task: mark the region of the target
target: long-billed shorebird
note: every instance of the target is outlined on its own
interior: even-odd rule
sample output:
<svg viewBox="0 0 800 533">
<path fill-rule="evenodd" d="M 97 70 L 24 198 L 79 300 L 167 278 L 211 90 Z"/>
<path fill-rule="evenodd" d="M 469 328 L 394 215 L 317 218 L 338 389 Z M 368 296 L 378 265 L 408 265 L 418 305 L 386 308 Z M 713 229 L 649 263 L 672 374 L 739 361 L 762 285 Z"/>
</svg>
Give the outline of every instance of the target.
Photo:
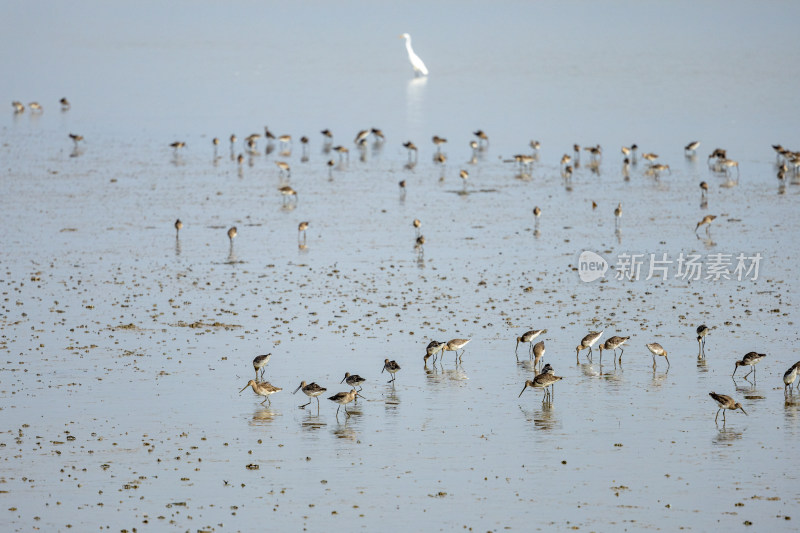
<svg viewBox="0 0 800 533">
<path fill-rule="evenodd" d="M 14 109 L 14 113 L 17 114 L 23 113 L 25 109 L 25 106 L 19 101 L 13 101 L 11 105 Z"/>
<path fill-rule="evenodd" d="M 602 363 L 602 354 L 603 350 L 614 350 L 614 359 L 616 363 L 616 349 L 619 348 L 621 352 L 619 356 L 619 360 L 621 364 L 621 358 L 624 351 L 622 347 L 630 338 L 630 336 L 612 336 L 603 343 L 599 344 L 600 356 L 600 360 Z"/>
<path fill-rule="evenodd" d="M 684 150 L 686 155 L 695 155 L 697 149 L 700 145 L 700 141 L 692 141 L 685 146 Z"/>
<path fill-rule="evenodd" d="M 579 359 L 579 354 L 581 350 L 588 349 L 589 351 L 588 357 L 591 360 L 592 353 L 592 346 L 599 340 L 602 335 L 604 331 L 600 331 L 598 332 L 591 332 L 584 337 L 576 348 L 576 361 L 580 360 Z"/>
<path fill-rule="evenodd" d="M 390 373 L 392 377 L 388 382 L 392 384 L 395 380 L 395 375 L 401 368 L 397 362 L 393 360 L 391 361 L 387 358 L 384 363 L 383 368 L 381 372 L 382 374 L 384 370 Z"/>
<path fill-rule="evenodd" d="M 615 222 L 615 226 L 619 228 L 622 212 L 621 201 L 614 210 Z"/>
<path fill-rule="evenodd" d="M 298 200 L 298 196 L 296 191 L 290 186 L 286 185 L 281 187 L 278 189 L 282 196 L 284 206 L 287 202 L 287 199 L 291 199 L 295 204 Z"/>
<path fill-rule="evenodd" d="M 412 223 L 412 226 L 415 228 L 416 232 L 416 236 L 419 237 L 420 235 L 421 222 L 420 220 L 415 218 Z"/>
<path fill-rule="evenodd" d="M 718 394 L 710 391 L 709 396 L 717 403 L 719 408 L 715 417 L 715 423 L 717 423 L 719 412 L 723 411 L 723 426 L 725 423 L 725 410 L 733 410 L 740 409 L 746 416 L 747 414 L 743 408 L 740 403 L 734 401 L 732 397 L 726 395 Z"/>
<path fill-rule="evenodd" d="M 283 390 L 281 388 L 274 386 L 268 382 L 258 382 L 254 380 L 250 380 L 239 392 L 240 393 L 245 390 L 248 386 L 252 387 L 254 393 L 260 396 L 264 396 L 265 400 L 261 402 L 262 405 L 266 402 L 271 405 L 269 397 L 270 395 Z"/>
<path fill-rule="evenodd" d="M 532 380 L 526 380 L 525 384 L 518 397 L 520 397 L 528 387 L 535 388 L 540 388 L 544 389 L 543 403 L 552 394 L 548 391 L 548 387 L 552 387 L 554 383 L 563 379 L 563 377 L 556 376 L 553 374 L 543 372 L 539 374 Z"/>
<path fill-rule="evenodd" d="M 77 149 L 79 143 L 84 140 L 84 136 L 79 134 L 77 134 L 69 133 L 68 135 L 70 139 L 74 142 L 75 148 Z"/>
<path fill-rule="evenodd" d="M 340 405 L 339 406 L 336 412 L 336 416 L 338 419 L 338 413 L 342 406 L 346 407 L 345 408 L 345 413 L 349 419 L 350 415 L 347 410 L 346 405 L 347 404 L 355 400 L 359 393 L 353 388 L 350 392 L 340 392 L 328 398 L 330 400 Z"/>
<path fill-rule="evenodd" d="M 762 354 L 752 351 L 744 355 L 740 361 L 736 361 L 734 371 L 732 377 L 734 376 L 739 366 L 751 366 L 752 368 L 750 372 L 743 377 L 746 378 L 752 373 L 754 374 L 754 380 L 756 376 L 755 373 L 755 365 L 759 362 L 766 357 L 766 354 Z"/>
<path fill-rule="evenodd" d="M 179 236 L 179 233 L 182 228 L 183 228 L 183 224 L 181 220 L 179 219 L 177 219 L 174 224 L 174 226 L 176 230 L 176 237 Z"/>
<path fill-rule="evenodd" d="M 352 388 L 356 388 L 360 391 L 362 387 L 360 386 L 367 380 L 356 374 L 351 374 L 348 372 L 346 372 L 344 378 L 339 383 L 345 383 Z"/>
<path fill-rule="evenodd" d="M 548 332 L 546 329 L 541 329 L 539 330 L 530 330 L 525 332 L 520 336 L 516 338 L 515 355 L 517 354 L 518 347 L 520 343 L 529 343 L 529 354 L 533 353 L 532 352 L 532 341 L 537 337 Z"/>
<path fill-rule="evenodd" d="M 176 141 L 170 144 L 170 146 L 174 149 L 175 153 L 177 153 L 179 149 L 183 148 L 186 146 L 185 142 L 181 141 Z"/>
<path fill-rule="evenodd" d="M 232 247 L 234 238 L 238 235 L 238 231 L 236 227 L 235 226 L 230 228 L 227 232 L 227 235 L 229 238 Z"/>
<path fill-rule="evenodd" d="M 438 353 L 442 352 L 445 343 L 433 340 L 426 346 L 426 353 L 424 357 L 424 362 L 427 363 L 427 360 L 431 357 L 433 357 L 433 363 L 437 362 L 436 361 L 436 357 Z"/>
<path fill-rule="evenodd" d="M 256 373 L 256 379 L 259 379 L 259 369 L 261 372 L 261 377 L 262 379 L 265 370 L 264 368 L 270 360 L 272 353 L 257 355 L 252 361 L 253 367 Z"/>
<path fill-rule="evenodd" d="M 543 340 L 538 342 L 533 346 L 534 364 L 534 368 L 538 367 L 539 364 L 545 353 L 545 344 Z"/>
<path fill-rule="evenodd" d="M 302 381 L 298 387 L 293 393 L 294 394 L 300 389 L 307 397 L 312 398 L 316 398 L 318 405 L 318 412 L 319 410 L 319 396 L 324 393 L 327 389 L 318 385 L 314 382 L 308 384 L 304 381 Z M 311 399 L 307 404 L 302 405 L 297 407 L 302 409 L 306 409 L 304 408 L 311 403 Z"/>
<path fill-rule="evenodd" d="M 653 368 L 656 369 L 656 361 L 655 356 L 661 356 L 665 357 L 669 368 L 670 364 L 667 356 L 667 352 L 659 343 L 649 343 L 645 345 L 651 353 L 653 358 Z"/>
<path fill-rule="evenodd" d="M 412 141 L 408 141 L 402 144 L 407 149 L 408 157 L 409 161 L 414 160 L 415 162 L 418 158 L 418 148 Z M 413 153 L 413 158 L 411 157 Z"/>
<path fill-rule="evenodd" d="M 306 242 L 306 233 L 309 226 L 309 222 L 307 221 L 303 221 L 298 224 L 298 242 L 300 242 L 300 235 L 302 234 L 303 240 L 302 238 L 302 243 L 305 244 Z"/>
<path fill-rule="evenodd" d="M 715 215 L 705 215 L 701 221 L 697 223 L 695 231 L 696 232 L 701 226 L 706 225 L 706 233 L 710 232 L 709 231 L 711 222 L 717 218 L 717 216 Z"/>
<path fill-rule="evenodd" d="M 67 111 L 71 108 L 71 104 L 70 103 L 66 97 L 62 97 L 59 102 L 61 106 L 61 110 L 63 111 Z"/>
<path fill-rule="evenodd" d="M 532 211 L 535 218 L 535 228 L 538 229 L 539 225 L 540 216 L 542 212 L 541 208 L 539 206 L 535 206 Z"/>
<path fill-rule="evenodd" d="M 459 363 L 465 351 L 465 346 L 469 343 L 471 339 L 451 339 L 446 343 L 442 349 L 442 358 L 445 351 L 452 351 L 456 352 L 456 357 Z M 459 356 L 458 350 L 463 350 Z"/>
<path fill-rule="evenodd" d="M 478 141 L 481 148 L 485 148 L 489 143 L 489 138 L 487 134 L 482 130 L 480 130 L 480 129 L 472 133 L 478 138 Z"/>
<path fill-rule="evenodd" d="M 784 391 L 786 395 L 787 387 L 790 393 L 792 389 L 792 384 L 794 383 L 797 376 L 798 370 L 800 366 L 800 361 L 794 364 L 785 372 L 783 376 L 783 380 L 785 387 Z"/>
<path fill-rule="evenodd" d="M 709 332 L 709 328 L 703 324 L 696 328 L 697 339 L 699 348 L 699 355 L 700 357 L 704 356 L 704 349 L 706 340 L 705 338 Z"/>
</svg>

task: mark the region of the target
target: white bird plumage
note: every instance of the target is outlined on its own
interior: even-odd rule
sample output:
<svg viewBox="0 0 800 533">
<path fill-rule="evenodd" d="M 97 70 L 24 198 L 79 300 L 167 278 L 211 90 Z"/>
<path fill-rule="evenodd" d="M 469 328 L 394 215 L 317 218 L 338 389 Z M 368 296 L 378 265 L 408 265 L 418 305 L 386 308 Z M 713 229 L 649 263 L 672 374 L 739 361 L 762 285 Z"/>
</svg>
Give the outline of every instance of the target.
<svg viewBox="0 0 800 533">
<path fill-rule="evenodd" d="M 411 36 L 407 33 L 403 33 L 400 37 L 405 39 L 405 44 L 409 60 L 415 72 L 415 76 L 428 76 L 428 70 L 421 58 L 413 51 L 411 43 Z"/>
</svg>

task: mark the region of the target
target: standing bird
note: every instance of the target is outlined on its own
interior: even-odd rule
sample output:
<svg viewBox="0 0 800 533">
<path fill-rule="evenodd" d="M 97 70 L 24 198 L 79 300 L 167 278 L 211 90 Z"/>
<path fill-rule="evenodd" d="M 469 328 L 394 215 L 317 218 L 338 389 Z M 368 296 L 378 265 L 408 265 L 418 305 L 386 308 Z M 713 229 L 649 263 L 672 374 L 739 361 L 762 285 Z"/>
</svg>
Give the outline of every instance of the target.
<svg viewBox="0 0 800 533">
<path fill-rule="evenodd" d="M 412 223 L 412 224 L 416 231 L 416 236 L 418 237 L 420 236 L 420 232 L 421 222 L 419 219 L 414 219 Z"/>
<path fill-rule="evenodd" d="M 460 171 L 459 175 L 462 180 L 463 184 L 463 186 L 466 190 L 467 182 L 469 176 L 468 172 L 465 170 L 460 170 Z"/>
<path fill-rule="evenodd" d="M 747 415 L 740 403 L 734 401 L 730 396 L 718 394 L 714 392 L 710 392 L 709 395 L 718 404 L 719 408 L 715 417 L 715 423 L 717 423 L 719 411 L 723 411 L 723 426 L 725 423 L 725 410 L 731 409 L 734 410 L 739 409 L 746 415 Z"/>
<path fill-rule="evenodd" d="M 667 355 L 667 351 L 659 344 L 657 343 L 650 343 L 645 345 L 653 356 L 653 367 L 655 371 L 656 365 L 656 361 L 655 357 L 656 355 L 660 356 L 664 356 L 668 364 L 668 369 L 670 365 Z"/>
<path fill-rule="evenodd" d="M 599 339 L 602 335 L 604 331 L 599 332 L 591 332 L 584 337 L 581 342 L 576 348 L 576 363 L 581 350 L 589 348 L 589 352 L 588 356 L 591 361 L 592 347 Z"/>
<path fill-rule="evenodd" d="M 692 141 L 686 145 L 684 149 L 686 155 L 693 155 L 696 153 L 696 149 L 700 146 L 700 141 Z"/>
<path fill-rule="evenodd" d="M 251 380 L 238 392 L 240 393 L 245 390 L 249 386 L 251 386 L 255 394 L 265 397 L 265 400 L 261 402 L 262 406 L 266 401 L 271 405 L 269 398 L 270 395 L 282 390 L 282 388 L 276 387 L 272 385 L 268 382 L 256 382 L 255 380 Z"/>
<path fill-rule="evenodd" d="M 339 409 L 343 406 L 345 406 L 345 413 L 349 419 L 350 414 L 347 411 L 346 405 L 356 399 L 358 393 L 354 388 L 349 392 L 340 392 L 328 398 L 330 400 L 338 404 L 339 404 L 336 414 L 337 420 Z"/>
<path fill-rule="evenodd" d="M 559 377 L 552 374 L 543 372 L 539 374 L 532 380 L 526 380 L 524 387 L 518 397 L 521 397 L 522 394 L 527 387 L 536 388 L 541 388 L 545 389 L 545 393 L 543 397 L 543 403 L 550 395 L 547 389 L 553 386 L 555 382 L 562 380 L 564 377 Z"/>
<path fill-rule="evenodd" d="M 318 405 L 318 412 L 319 410 L 319 396 L 324 393 L 327 389 L 313 382 L 308 384 L 303 380 L 298 387 L 293 393 L 294 395 L 298 390 L 302 390 L 305 395 L 310 398 L 309 402 L 306 404 L 297 407 L 305 410 L 305 407 L 311 403 L 311 398 L 316 398 Z"/>
<path fill-rule="evenodd" d="M 533 346 L 534 364 L 534 369 L 539 365 L 541 360 L 545 353 L 545 345 L 544 341 L 540 341 Z"/>
<path fill-rule="evenodd" d="M 540 207 L 539 206 L 535 206 L 532 211 L 535 218 L 535 227 L 538 229 L 540 217 L 542 211 Z"/>
<path fill-rule="evenodd" d="M 263 380 L 264 369 L 271 357 L 271 353 L 260 355 L 255 357 L 252 362 L 253 366 L 256 373 L 256 379 L 259 379 L 259 370 L 261 370 L 261 377 Z"/>
<path fill-rule="evenodd" d="M 77 151 L 78 143 L 80 142 L 84 140 L 84 139 L 83 135 L 77 134 L 69 133 L 69 138 L 74 142 L 75 148 Z"/>
<path fill-rule="evenodd" d="M 238 235 L 237 229 L 235 226 L 230 228 L 227 232 L 231 245 L 232 247 L 234 238 Z"/>
<path fill-rule="evenodd" d="M 703 325 L 698 326 L 696 330 L 697 335 L 697 339 L 699 347 L 699 357 L 705 356 L 704 355 L 705 338 L 710 330 L 706 325 L 702 324 Z"/>
<path fill-rule="evenodd" d="M 614 211 L 615 219 L 615 226 L 619 228 L 622 212 L 621 203 L 618 203 L 618 206 L 616 207 Z"/>
<path fill-rule="evenodd" d="M 434 358 L 434 364 L 436 361 L 436 355 L 442 351 L 445 344 L 436 340 L 432 340 L 426 347 L 426 353 L 424 357 L 424 362 L 427 363 L 427 361 L 432 355 Z"/>
<path fill-rule="evenodd" d="M 783 375 L 783 380 L 785 387 L 784 391 L 786 395 L 787 386 L 790 393 L 792 389 L 792 385 L 795 381 L 798 371 L 798 367 L 800 367 L 800 362 L 797 362 L 790 367 Z"/>
<path fill-rule="evenodd" d="M 539 330 L 531 330 L 527 331 L 520 336 L 516 338 L 515 355 L 516 355 L 519 343 L 529 343 L 529 354 L 532 353 L 532 341 L 540 335 L 548 333 L 546 329 Z"/>
<path fill-rule="evenodd" d="M 755 365 L 759 362 L 766 357 L 766 354 L 761 354 L 754 352 L 749 352 L 743 356 L 742 360 L 736 361 L 735 366 L 734 373 L 732 374 L 732 378 L 739 366 L 751 366 L 752 368 L 750 372 L 743 377 L 747 378 L 753 372 L 755 380 Z"/>
<path fill-rule="evenodd" d="M 707 195 L 709 188 L 707 182 L 703 181 L 701 181 L 699 185 L 701 189 L 701 198 L 703 198 Z"/>
<path fill-rule="evenodd" d="M 415 76 L 427 76 L 429 72 L 421 58 L 413 51 L 411 43 L 411 38 L 408 33 L 404 33 L 399 37 L 405 39 L 405 45 L 409 60 L 414 70 Z"/>
<path fill-rule="evenodd" d="M 393 360 L 391 361 L 387 358 L 385 361 L 381 374 L 385 370 L 389 372 L 393 377 L 387 382 L 391 383 L 395 381 L 395 375 L 401 368 L 397 362 Z"/>
<path fill-rule="evenodd" d="M 614 350 L 615 361 L 616 363 L 616 350 L 618 347 L 621 351 L 619 358 L 621 364 L 621 358 L 624 351 L 622 347 L 630 338 L 630 336 L 623 337 L 619 336 L 612 336 L 605 341 L 607 342 L 599 344 L 600 354 L 600 361 L 602 361 L 602 350 Z"/>
<path fill-rule="evenodd" d="M 696 227 L 695 232 L 703 225 L 707 225 L 706 229 L 706 233 L 710 232 L 709 231 L 711 222 L 717 218 L 717 216 L 715 215 L 705 215 L 701 221 L 697 223 Z"/>
<path fill-rule="evenodd" d="M 183 228 L 183 224 L 180 219 L 177 219 L 174 224 L 174 226 L 176 230 L 176 237 L 180 236 L 179 235 L 180 230 Z"/>
<path fill-rule="evenodd" d="M 300 236 L 302 233 L 303 241 L 302 239 L 302 244 L 306 244 L 306 233 L 307 229 L 309 226 L 309 222 L 307 221 L 303 221 L 299 223 L 298 228 L 298 242 L 300 242 Z"/>
<path fill-rule="evenodd" d="M 362 387 L 361 386 L 366 380 L 360 376 L 356 374 L 351 374 L 347 371 L 343 379 L 340 383 L 344 382 L 345 383 L 352 388 L 356 388 L 360 391 Z"/>
<path fill-rule="evenodd" d="M 67 98 L 65 97 L 64 97 L 60 99 L 61 109 L 62 111 L 66 111 L 70 109 L 71 105 Z"/>
<path fill-rule="evenodd" d="M 469 343 L 471 339 L 452 339 L 448 341 L 442 349 L 442 357 L 445 351 L 452 351 L 456 352 L 456 356 L 459 363 L 465 351 L 465 346 Z M 461 356 L 458 355 L 458 350 L 462 350 Z"/>
</svg>

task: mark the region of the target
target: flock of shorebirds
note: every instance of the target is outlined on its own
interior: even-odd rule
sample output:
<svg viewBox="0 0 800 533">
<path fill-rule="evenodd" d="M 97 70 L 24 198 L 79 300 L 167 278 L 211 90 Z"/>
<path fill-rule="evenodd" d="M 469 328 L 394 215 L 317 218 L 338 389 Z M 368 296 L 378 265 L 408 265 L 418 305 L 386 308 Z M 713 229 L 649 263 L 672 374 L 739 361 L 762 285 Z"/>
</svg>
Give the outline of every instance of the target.
<svg viewBox="0 0 800 533">
<path fill-rule="evenodd" d="M 556 375 L 550 363 L 542 365 L 542 359 L 545 353 L 544 340 L 534 343 L 537 338 L 547 333 L 546 329 L 527 331 L 516 339 L 515 354 L 518 360 L 519 344 L 528 344 L 529 358 L 533 361 L 534 377 L 525 381 L 520 398 L 527 388 L 543 389 L 542 403 L 552 403 L 554 384 L 564 378 Z M 601 366 L 603 351 L 613 351 L 613 365 L 621 364 L 625 346 L 631 336 L 611 336 L 604 342 L 597 344 L 604 332 L 588 332 L 576 347 L 576 362 L 580 362 L 580 351 L 588 350 L 587 357 L 591 362 L 593 346 L 598 345 Z M 283 389 L 263 380 L 265 368 L 272 354 L 255 356 L 252 363 L 256 374 L 239 392 L 251 387 L 255 394 L 266 397 L 261 403 L 270 403 L 269 396 Z M 455 363 L 460 364 L 470 339 L 453 339 L 447 342 L 432 341 L 426 346 L 423 360 L 426 367 L 432 357 L 434 366 L 438 357 L 442 360 L 446 351 L 455 352 Z M 350 391 L 339 392 L 327 399 L 339 405 L 336 412 L 337 420 L 340 408 L 344 406 L 345 414 L 349 417 L 346 406 L 361 396 L 362 384 L 367 380 L 358 375 L 347 372 L 341 382 L 351 387 Z M 747 415 L 741 404 L 730 396 L 710 391 L 709 395 L 719 406 L 714 422 L 718 424 L 718 415 L 722 410 L 724 426 L 726 410 L 740 410 Z M 309 398 L 309 402 L 298 407 L 303 409 L 312 403 L 313 398 L 317 398 L 317 409 L 319 414 L 319 397 L 328 390 L 314 382 L 302 381 L 292 394 L 301 391 Z M 755 381 L 756 365 L 767 355 L 753 351 L 744 355 L 741 360 L 737 360 L 731 378 L 735 380 L 736 372 L 740 366 L 750 366 L 750 371 L 744 377 L 745 381 L 752 373 Z M 791 366 L 783 375 L 785 395 L 791 394 L 800 368 L 800 360 Z M 670 365 L 667 351 L 658 342 L 644 344 L 652 355 L 654 372 L 656 368 L 656 357 L 664 357 L 668 369 Z M 705 359 L 705 344 L 709 329 L 705 324 L 696 328 L 699 359 Z M 381 372 L 388 371 L 392 377 L 388 382 L 394 386 L 396 373 L 402 368 L 397 362 L 386 358 Z"/>
<path fill-rule="evenodd" d="M 544 341 L 532 342 L 548 330 L 531 330 L 516 338 L 517 344 L 529 343 L 529 356 L 534 360 L 535 378 L 526 381 L 520 396 L 528 387 L 544 389 L 543 402 L 552 401 L 553 387 L 563 377 L 556 376 L 551 365 L 539 366 L 545 351 Z M 647 162 L 645 173 L 658 179 L 661 174 L 670 171 L 669 165 L 658 162 L 659 156 L 654 153 L 638 153 L 638 145 L 621 147 L 623 178 L 629 179 L 631 165 L 636 165 L 640 157 Z M 562 178 L 568 182 L 580 164 L 581 151 L 588 152 L 590 158 L 586 166 L 594 172 L 598 171 L 603 151 L 600 145 L 584 147 L 574 144 L 572 154 L 565 153 L 560 160 Z M 779 145 L 773 145 L 777 160 L 777 179 L 784 180 L 792 175 L 795 180 L 800 176 L 800 152 L 791 151 Z M 240 392 L 249 387 L 267 403 L 271 394 L 283 390 L 263 380 L 264 368 L 271 357 L 267 354 L 258 356 L 252 361 L 256 376 Z M 433 363 L 447 351 L 456 351 L 456 363 L 460 363 L 469 339 L 453 339 L 447 342 L 431 341 L 426 348 L 425 363 L 432 357 Z M 338 405 L 337 416 L 341 407 L 357 400 L 365 379 L 348 372 L 342 380 L 352 389 L 327 398 Z M 728 157 L 725 149 L 717 148 L 706 158 L 711 170 L 728 175 L 736 168 L 738 180 L 739 162 Z M 540 142 L 530 141 L 530 154 L 518 154 L 505 161 L 518 163 L 521 177 L 529 177 L 533 164 L 539 160 Z M 369 137 L 373 139 L 373 148 L 381 148 L 386 138 L 379 128 L 360 130 L 353 139 L 364 160 Z M 291 176 L 291 167 L 287 161 L 275 161 L 282 182 L 279 191 L 285 202 L 297 203 L 298 193 L 287 183 Z M 614 352 L 614 364 L 622 361 L 623 346 L 628 342 L 630 336 L 613 336 L 598 345 L 601 364 L 603 350 Z M 291 156 L 292 137 L 288 135 L 275 136 L 266 126 L 264 136 L 267 141 L 266 154 L 273 152 L 275 140 L 279 143 L 279 155 Z M 349 159 L 349 149 L 341 145 L 334 145 L 332 132 L 325 128 L 321 133 L 323 140 L 323 153 L 337 153 L 340 166 L 345 158 Z M 489 147 L 489 135 L 478 129 L 469 145 L 472 152 L 471 164 L 476 163 L 479 155 Z M 576 359 L 584 349 L 591 360 L 593 347 L 603 335 L 601 331 L 587 334 L 576 348 Z M 719 406 L 718 414 L 727 410 L 745 410 L 732 397 L 711 392 L 711 396 Z M 735 362 L 734 376 L 739 366 L 752 366 L 745 379 L 752 373 L 755 378 L 755 365 L 767 355 L 749 351 L 741 360 Z M 431 139 L 435 149 L 433 161 L 444 168 L 447 158 L 442 148 L 448 140 L 435 134 Z M 294 392 L 300 390 L 310 398 L 319 398 L 327 389 L 316 384 L 303 381 Z M 790 394 L 800 368 L 800 361 L 791 366 L 784 374 L 785 393 Z M 408 153 L 407 168 L 413 168 L 418 160 L 418 148 L 411 140 L 402 144 Z M 654 370 L 657 356 L 664 357 L 669 368 L 668 352 L 658 343 L 647 343 L 646 348 L 652 353 Z M 262 135 L 255 133 L 245 137 L 246 151 L 251 156 L 258 153 L 257 142 Z M 700 351 L 699 357 L 705 357 L 705 338 L 710 330 L 704 325 L 697 327 L 697 339 Z M 234 134 L 229 137 L 231 159 L 242 165 L 245 158 L 243 153 L 236 154 L 235 145 L 239 138 Z M 400 367 L 396 361 L 386 359 L 382 370 L 392 374 L 389 382 L 393 384 Z M 306 232 L 310 222 L 304 221 L 298 225 L 298 243 L 301 249 L 306 247 Z M 694 158 L 701 142 L 693 140 L 684 147 L 685 156 Z M 415 219 L 412 226 L 416 229 L 416 247 L 420 250 L 426 239 L 420 234 L 421 220 Z M 707 214 L 696 224 L 695 232 L 705 225 L 707 233 L 716 216 Z M 299 139 L 302 146 L 302 162 L 308 161 L 308 137 L 304 136 Z M 701 207 L 705 207 L 709 186 L 703 181 L 699 184 L 701 191 Z M 44 108 L 37 102 L 30 102 L 27 107 L 32 113 L 41 114 Z M 12 105 L 15 114 L 25 113 L 26 106 L 15 100 Z M 175 141 L 169 145 L 176 153 L 187 146 L 184 141 Z M 235 226 L 226 231 L 232 247 L 238 232 Z M 458 174 L 465 188 L 469 178 L 469 172 L 463 168 Z M 620 202 L 613 211 L 617 226 L 622 215 L 622 206 Z M 82 135 L 70 133 L 69 137 L 77 147 L 84 139 Z M 66 97 L 59 101 L 62 112 L 72 107 Z M 336 161 L 331 159 L 326 162 L 331 180 Z M 220 141 L 216 136 L 212 141 L 215 162 Z M 542 209 L 537 205 L 533 210 L 537 228 Z M 173 223 L 178 237 L 184 223 L 179 219 Z M 406 182 L 402 179 L 399 183 L 401 195 L 405 193 Z M 621 352 L 617 360 L 616 349 Z M 310 402 L 299 407 L 305 408 Z"/>
</svg>

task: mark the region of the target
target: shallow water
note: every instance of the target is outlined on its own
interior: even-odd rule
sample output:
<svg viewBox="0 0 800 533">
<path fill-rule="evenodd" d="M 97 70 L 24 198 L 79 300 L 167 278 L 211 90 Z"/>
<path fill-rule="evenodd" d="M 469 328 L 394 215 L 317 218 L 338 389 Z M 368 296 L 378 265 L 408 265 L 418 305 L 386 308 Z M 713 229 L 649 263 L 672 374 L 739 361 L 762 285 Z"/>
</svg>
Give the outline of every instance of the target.
<svg viewBox="0 0 800 533">
<path fill-rule="evenodd" d="M 26 54 L 0 55 L 5 99 L 40 100 L 45 113 L 9 115 L 0 125 L 3 217 L 0 395 L 3 418 L 0 522 L 10 530 L 89 528 L 251 529 L 264 520 L 280 526 L 424 529 L 719 529 L 752 525 L 773 531 L 794 529 L 798 462 L 792 458 L 800 427 L 800 393 L 785 400 L 780 376 L 795 360 L 797 184 L 777 181 L 773 142 L 797 149 L 790 106 L 798 37 L 788 27 L 794 5 L 694 4 L 647 7 L 619 2 L 600 6 L 569 3 L 468 5 L 472 30 L 444 21 L 465 11 L 461 3 L 411 4 L 365 9 L 364 5 L 175 4 L 170 14 L 151 6 L 109 9 L 99 2 L 38 10 L 12 6 L 15 23 L 0 39 L 28 45 Z M 619 254 L 762 254 L 758 280 L 616 280 L 612 268 L 604 281 L 580 282 L 577 255 L 595 250 L 614 265 Z M 545 357 L 562 377 L 549 404 L 537 389 L 516 397 L 533 374 L 523 346 L 514 356 L 514 338 L 530 328 L 547 328 Z M 264 131 L 294 136 L 292 155 L 265 154 L 265 144 L 240 167 L 231 159 L 227 137 Z M 589 330 L 632 336 L 620 365 L 574 357 L 574 347 Z M 560 177 L 559 159 L 575 143 L 604 145 L 598 173 L 589 171 L 587 152 L 569 184 Z M 283 389 L 264 407 L 250 390 L 236 394 L 252 376 L 251 358 L 271 351 L 266 379 Z M 655 180 L 641 160 L 624 180 L 618 146 L 634 141 L 672 169 Z M 325 398 L 341 390 L 345 370 L 367 377 L 363 395 L 347 417 Z M 460 366 L 449 352 L 442 363 L 422 365 L 429 339 L 472 338 Z M 408 30 L 432 74 L 428 80 L 413 81 L 398 34 Z M 327 126 L 352 153 L 329 174 L 319 131 Z M 734 361 L 750 350 L 767 353 L 755 380 L 731 379 Z M 529 177 L 506 161 L 535 138 L 543 142 L 540 158 Z M 730 411 L 731 422 L 715 424 L 712 390 L 741 400 L 748 415 Z M 718 145 L 740 162 L 740 175 L 712 172 L 705 157 Z M 360 153 L 351 141 L 359 128 L 381 126 L 388 142 Z M 282 204 L 276 159 L 290 162 L 297 206 Z M 301 393 L 290 395 L 302 379 L 328 387 L 318 411 Z M 491 144 L 472 164 L 468 143 L 477 127 L 489 132 Z M 448 137 L 445 168 L 433 163 L 432 134 Z M 706 361 L 698 361 L 695 326 L 710 325 Z M 669 351 L 671 367 L 661 357 L 655 370 L 644 343 L 659 342 Z M 388 356 L 402 366 L 393 386 L 379 370 Z M 402 142 L 411 138 L 420 148 L 418 165 L 411 169 Z M 422 219 L 425 249 L 415 251 L 412 219 Z M 298 249 L 297 223 L 310 220 L 306 249 Z M 703 142 L 696 158 L 685 158 L 682 147 L 696 137 Z M 707 212 L 718 215 L 708 234 L 693 227 Z M 700 206 L 700 180 L 710 185 L 707 207 Z M 180 138 L 189 146 L 176 156 L 167 145 Z M 619 201 L 624 210 L 618 233 L 612 211 Z M 76 153 L 67 132 L 87 137 Z M 231 247 L 224 232 L 234 224 L 240 233 Z M 57 99 L 67 95 L 73 108 L 59 113 Z M 311 138 L 305 163 L 297 138 Z M 537 227 L 530 212 L 535 204 L 544 211 Z M 216 159 L 210 138 L 222 139 Z M 186 224 L 176 240 L 176 217 Z M 466 187 L 457 175 L 469 169 Z"/>
</svg>

